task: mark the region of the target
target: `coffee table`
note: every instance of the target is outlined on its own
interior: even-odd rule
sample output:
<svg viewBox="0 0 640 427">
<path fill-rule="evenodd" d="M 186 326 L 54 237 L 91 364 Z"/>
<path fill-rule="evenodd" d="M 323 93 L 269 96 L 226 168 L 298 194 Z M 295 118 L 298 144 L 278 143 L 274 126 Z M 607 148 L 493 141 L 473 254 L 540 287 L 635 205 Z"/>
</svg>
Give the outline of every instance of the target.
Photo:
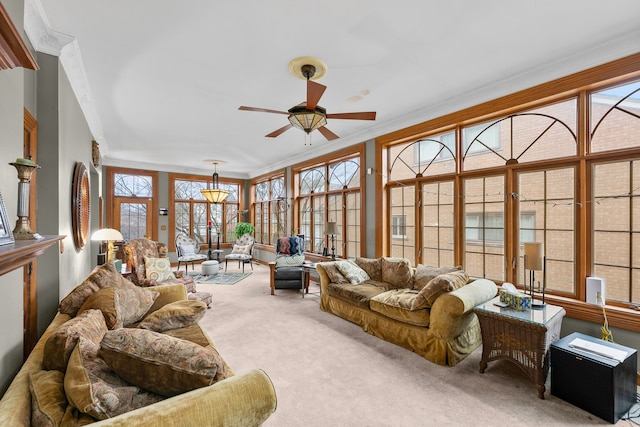
<svg viewBox="0 0 640 427">
<path fill-rule="evenodd" d="M 503 308 L 493 304 L 499 301 L 499 296 L 474 308 L 480 323 L 483 344 L 482 357 L 480 364 L 480 373 L 484 373 L 489 361 L 501 359 L 510 360 L 522 369 L 536 384 L 539 399 L 544 399 L 545 383 L 549 368 L 549 360 L 548 351 L 551 344 L 559 338 L 562 320 L 566 312 L 562 307 L 547 304 L 544 308 L 520 311 L 507 307 Z"/>
</svg>

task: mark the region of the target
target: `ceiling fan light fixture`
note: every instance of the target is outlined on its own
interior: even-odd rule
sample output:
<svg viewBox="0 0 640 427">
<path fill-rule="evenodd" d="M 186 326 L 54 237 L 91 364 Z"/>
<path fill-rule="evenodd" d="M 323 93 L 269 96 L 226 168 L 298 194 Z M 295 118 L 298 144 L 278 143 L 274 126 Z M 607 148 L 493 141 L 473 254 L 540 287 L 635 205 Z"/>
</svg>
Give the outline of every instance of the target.
<svg viewBox="0 0 640 427">
<path fill-rule="evenodd" d="M 306 103 L 301 103 L 287 111 L 291 114 L 287 117 L 292 126 L 302 130 L 308 134 L 313 131 L 327 124 L 326 117 L 326 110 L 323 108 L 318 106 L 315 110 L 306 110 Z"/>
<path fill-rule="evenodd" d="M 217 163 L 224 163 L 220 161 L 214 161 L 210 160 L 205 162 L 214 164 L 214 172 L 212 178 L 213 183 L 211 189 L 200 189 L 202 195 L 211 203 L 221 203 L 230 195 L 230 191 L 223 189 L 219 189 L 219 176 L 217 172 Z"/>
</svg>

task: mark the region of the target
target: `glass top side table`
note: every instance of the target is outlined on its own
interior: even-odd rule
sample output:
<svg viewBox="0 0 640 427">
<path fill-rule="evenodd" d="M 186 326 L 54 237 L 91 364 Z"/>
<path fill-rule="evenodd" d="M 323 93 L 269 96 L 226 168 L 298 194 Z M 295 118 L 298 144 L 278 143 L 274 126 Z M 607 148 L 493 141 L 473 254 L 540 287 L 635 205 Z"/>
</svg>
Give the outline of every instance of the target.
<svg viewBox="0 0 640 427">
<path fill-rule="evenodd" d="M 483 343 L 482 356 L 480 363 L 480 372 L 484 373 L 489 361 L 501 359 L 509 360 L 521 367 L 526 374 L 536 383 L 539 398 L 544 400 L 545 382 L 549 367 L 548 351 L 551 344 L 558 339 L 563 318 L 566 312 L 562 307 L 548 304 L 543 308 L 520 311 L 506 307 L 499 307 L 493 303 L 499 301 L 499 296 L 473 309 L 479 319 Z"/>
</svg>

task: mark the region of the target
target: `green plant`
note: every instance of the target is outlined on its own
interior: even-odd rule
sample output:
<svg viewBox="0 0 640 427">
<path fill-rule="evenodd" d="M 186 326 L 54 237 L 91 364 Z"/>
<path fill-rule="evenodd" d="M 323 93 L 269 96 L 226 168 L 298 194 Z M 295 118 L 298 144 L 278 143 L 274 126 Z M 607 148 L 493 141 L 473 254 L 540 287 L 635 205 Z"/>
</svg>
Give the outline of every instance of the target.
<svg viewBox="0 0 640 427">
<path fill-rule="evenodd" d="M 253 234 L 255 229 L 255 228 L 251 223 L 243 222 L 238 222 L 235 229 L 235 234 L 237 238 L 238 238 L 245 234 Z"/>
</svg>

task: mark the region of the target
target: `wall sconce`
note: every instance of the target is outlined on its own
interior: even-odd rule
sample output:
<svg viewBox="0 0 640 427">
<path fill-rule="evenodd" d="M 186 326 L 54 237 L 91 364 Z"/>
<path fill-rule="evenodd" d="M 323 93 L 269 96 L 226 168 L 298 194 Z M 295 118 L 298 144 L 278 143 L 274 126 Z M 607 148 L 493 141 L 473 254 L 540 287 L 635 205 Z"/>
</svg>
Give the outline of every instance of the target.
<svg viewBox="0 0 640 427">
<path fill-rule="evenodd" d="M 168 208 L 160 208 L 159 211 L 159 215 L 162 216 L 168 216 Z"/>
</svg>

